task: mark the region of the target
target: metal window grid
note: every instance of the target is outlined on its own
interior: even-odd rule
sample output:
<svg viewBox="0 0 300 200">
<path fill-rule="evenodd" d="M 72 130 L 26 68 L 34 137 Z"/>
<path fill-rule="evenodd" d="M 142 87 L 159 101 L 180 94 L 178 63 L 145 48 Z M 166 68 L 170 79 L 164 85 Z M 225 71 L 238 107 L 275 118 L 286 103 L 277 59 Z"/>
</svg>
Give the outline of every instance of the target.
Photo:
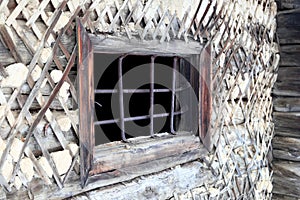
<svg viewBox="0 0 300 200">
<path fill-rule="evenodd" d="M 119 107 L 120 115 L 118 119 L 102 120 L 98 121 L 94 121 L 94 125 L 104 125 L 109 124 L 118 123 L 121 130 L 121 137 L 123 141 L 127 142 L 127 139 L 125 135 L 125 122 L 141 120 L 150 119 L 150 127 L 149 134 L 152 138 L 154 135 L 154 118 L 161 118 L 170 116 L 170 133 L 175 134 L 174 122 L 174 118 L 176 115 L 180 115 L 186 112 L 188 110 L 183 108 L 179 111 L 175 111 L 175 105 L 176 97 L 175 99 L 176 92 L 182 91 L 190 88 L 190 86 L 186 87 L 180 87 L 176 88 L 176 82 L 177 80 L 176 75 L 176 71 L 178 71 L 178 60 L 182 58 L 175 56 L 173 57 L 172 76 L 172 84 L 171 89 L 155 89 L 154 84 L 155 58 L 159 56 L 153 55 L 151 57 L 151 61 L 149 69 L 150 83 L 150 89 L 124 89 L 123 82 L 123 59 L 129 55 L 124 55 L 118 58 L 118 89 L 95 89 L 93 94 L 109 94 L 118 93 L 119 103 Z M 124 117 L 124 98 L 123 93 L 150 93 L 150 115 L 145 115 L 130 117 Z M 170 105 L 171 107 L 170 113 L 164 113 L 154 114 L 154 94 L 157 93 L 168 93 L 168 91 L 172 93 Z"/>
</svg>

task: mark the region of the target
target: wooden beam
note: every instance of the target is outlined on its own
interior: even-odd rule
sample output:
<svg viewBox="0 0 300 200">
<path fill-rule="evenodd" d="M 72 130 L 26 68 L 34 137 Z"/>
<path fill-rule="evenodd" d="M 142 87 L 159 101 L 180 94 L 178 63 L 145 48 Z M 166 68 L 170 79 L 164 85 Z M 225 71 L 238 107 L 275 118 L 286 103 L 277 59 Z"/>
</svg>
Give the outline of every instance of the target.
<svg viewBox="0 0 300 200">
<path fill-rule="evenodd" d="M 299 162 L 278 161 L 277 162 L 273 164 L 274 175 L 273 176 L 273 184 L 274 188 L 273 189 L 273 193 L 279 194 L 283 194 L 288 195 L 292 197 L 297 197 L 298 199 L 300 192 L 300 186 L 299 188 L 300 182 L 300 176 L 299 172 L 300 164 Z"/>
<path fill-rule="evenodd" d="M 100 35 L 88 34 L 93 44 L 95 53 L 109 53 L 120 54 L 124 53 L 133 54 L 141 54 L 145 55 L 147 54 L 151 55 L 155 54 L 174 55 L 181 56 L 183 57 L 187 55 L 196 54 L 200 54 L 201 50 L 203 47 L 199 42 L 193 41 L 186 42 L 181 40 L 173 40 L 167 43 L 161 43 L 158 41 L 153 40 L 149 41 L 142 41 L 136 38 L 132 38 L 130 41 L 127 37 L 119 37 L 108 35 Z"/>
<path fill-rule="evenodd" d="M 272 142 L 273 148 L 273 155 L 275 159 L 287 160 L 294 161 L 300 161 L 300 140 L 299 138 L 281 137 L 275 137 Z"/>
<path fill-rule="evenodd" d="M 300 131 L 300 122 L 299 124 L 300 118 L 300 113 L 297 112 L 293 113 L 285 113 L 275 112 L 273 113 L 275 124 L 275 134 L 277 131 L 282 132 L 280 131 L 285 131 L 296 132 L 300 134 L 299 129 Z"/>
<path fill-rule="evenodd" d="M 294 97 L 275 97 L 273 100 L 274 105 L 274 109 L 275 111 L 284 112 L 300 112 L 300 98 Z"/>
<path fill-rule="evenodd" d="M 212 98 L 211 94 L 212 90 L 212 69 L 211 65 L 212 63 L 211 50 L 211 46 L 209 43 L 202 51 L 200 57 L 200 64 L 199 68 L 200 73 L 199 82 L 199 131 L 200 137 L 203 143 L 208 150 L 211 150 L 214 144 L 213 137 L 213 133 L 210 129 L 210 123 L 212 112 Z"/>
<path fill-rule="evenodd" d="M 289 9 L 300 8 L 300 4 L 299 0 L 279 0 L 275 1 L 278 3 L 278 9 L 281 10 Z"/>
<path fill-rule="evenodd" d="M 300 64 L 299 67 L 279 67 L 278 74 L 277 82 L 281 82 L 285 81 L 285 82 L 289 83 L 293 81 L 299 81 L 300 73 Z"/>
<path fill-rule="evenodd" d="M 95 148 L 94 167 L 90 174 L 92 175 L 109 171 L 116 169 L 121 170 L 122 168 L 136 165 L 147 162 L 152 161 L 171 156 L 183 154 L 192 150 L 197 149 L 201 147 L 200 143 L 199 138 L 192 134 L 188 132 L 181 132 L 176 135 L 165 134 L 159 135 L 156 138 L 144 137 L 135 140 L 129 139 L 130 143 L 126 144 L 118 142 L 114 142 L 104 145 L 100 145 Z M 184 148 L 179 146 L 184 145 Z M 203 149 L 203 153 L 207 154 L 206 153 Z"/>
<path fill-rule="evenodd" d="M 300 59 L 299 55 L 300 51 L 300 45 L 296 45 L 292 44 L 294 45 L 285 45 L 281 46 L 280 50 L 281 58 L 280 63 L 280 67 L 299 67 Z"/>
<path fill-rule="evenodd" d="M 300 86 L 299 88 L 300 81 L 293 81 L 287 82 L 283 81 L 285 82 L 276 82 L 273 89 L 273 94 L 277 95 L 278 96 L 283 96 L 296 97 L 300 97 Z"/>
<path fill-rule="evenodd" d="M 87 182 L 89 172 L 92 168 L 93 163 L 94 141 L 95 143 L 94 130 L 94 89 L 93 66 L 93 47 L 88 35 L 84 27 L 78 17 L 76 21 L 77 27 L 78 55 L 78 75 L 79 79 L 78 90 L 79 98 L 78 96 L 79 108 L 79 128 L 80 150 L 80 160 L 81 186 L 84 187 Z"/>
<path fill-rule="evenodd" d="M 299 27 L 300 29 L 300 10 L 298 9 L 292 9 L 294 10 L 282 11 L 287 13 L 281 13 L 279 12 L 277 19 L 279 20 L 277 21 L 278 27 L 277 31 L 281 45 L 288 44 L 295 44 L 300 43 L 300 38 L 299 36 L 300 32 Z"/>
</svg>

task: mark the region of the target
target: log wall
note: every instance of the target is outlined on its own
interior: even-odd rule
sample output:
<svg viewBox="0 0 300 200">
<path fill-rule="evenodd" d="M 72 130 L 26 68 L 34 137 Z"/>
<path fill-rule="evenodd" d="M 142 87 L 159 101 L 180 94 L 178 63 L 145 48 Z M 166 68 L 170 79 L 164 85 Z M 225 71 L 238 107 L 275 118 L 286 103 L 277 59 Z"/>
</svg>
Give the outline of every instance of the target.
<svg viewBox="0 0 300 200">
<path fill-rule="evenodd" d="M 280 43 L 280 47 L 281 59 L 278 74 L 278 78 L 273 90 L 274 98 L 274 109 L 275 131 L 275 136 L 272 143 L 273 147 L 273 154 L 274 158 L 273 165 L 274 174 L 273 185 L 274 183 L 273 195 L 274 199 L 298 199 L 300 195 L 300 176 L 299 172 L 300 168 L 300 127 L 299 125 L 300 119 L 300 61 L 299 57 L 300 51 L 300 5 L 299 1 L 294 1 L 280 0 L 278 3 L 278 35 Z"/>
</svg>

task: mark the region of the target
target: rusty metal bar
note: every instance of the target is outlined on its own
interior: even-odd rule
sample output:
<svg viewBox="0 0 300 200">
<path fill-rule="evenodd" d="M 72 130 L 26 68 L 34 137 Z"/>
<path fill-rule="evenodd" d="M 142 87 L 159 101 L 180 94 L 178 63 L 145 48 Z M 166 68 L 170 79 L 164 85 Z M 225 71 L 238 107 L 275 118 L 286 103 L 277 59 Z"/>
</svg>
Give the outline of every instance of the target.
<svg viewBox="0 0 300 200">
<path fill-rule="evenodd" d="M 178 59 L 177 57 L 174 57 L 173 62 L 172 80 L 172 91 L 171 108 L 170 125 L 170 131 L 173 135 L 175 133 L 174 128 L 174 113 L 175 101 L 175 97 L 176 81 L 176 74 Z"/>
<path fill-rule="evenodd" d="M 118 90 L 116 89 L 95 89 L 94 92 L 96 94 L 111 94 L 118 93 Z M 150 93 L 150 89 L 123 89 L 123 93 Z M 163 93 L 172 92 L 172 90 L 167 88 L 165 89 L 153 89 L 154 93 Z M 188 86 L 176 88 L 175 91 L 176 92 L 183 91 L 190 88 L 191 87 L 189 84 Z"/>
<path fill-rule="evenodd" d="M 122 63 L 124 56 L 119 58 L 118 66 L 118 70 L 119 84 L 118 82 L 119 90 L 119 100 L 120 116 L 120 120 L 121 136 L 123 141 L 126 142 L 127 142 L 127 140 L 125 136 L 125 130 L 124 115 L 123 94 L 123 82 L 122 67 Z"/>
<path fill-rule="evenodd" d="M 154 122 L 153 124 L 154 118 L 153 116 L 154 112 L 154 64 L 155 56 L 151 56 L 150 73 L 150 134 L 152 138 L 154 135 Z"/>
<path fill-rule="evenodd" d="M 150 91 L 150 89 L 123 89 L 123 93 L 149 93 Z M 95 94 L 109 94 L 116 93 L 119 91 L 115 89 L 96 89 L 95 92 Z M 154 93 L 160 93 L 169 92 L 172 90 L 168 89 L 153 89 Z"/>
<path fill-rule="evenodd" d="M 143 120 L 151 118 L 150 117 L 150 115 L 142 115 L 144 116 L 140 116 L 130 117 L 124 118 L 124 122 L 133 121 Z M 103 125 L 116 123 L 120 122 L 120 119 L 112 119 L 108 120 L 96 121 L 95 120 L 94 125 Z M 169 113 L 161 113 L 159 114 L 153 114 L 153 118 L 158 118 L 167 117 L 171 114 Z M 185 113 L 188 110 L 183 110 L 185 111 L 178 111 L 173 113 L 174 117 L 176 115 L 180 115 Z"/>
</svg>

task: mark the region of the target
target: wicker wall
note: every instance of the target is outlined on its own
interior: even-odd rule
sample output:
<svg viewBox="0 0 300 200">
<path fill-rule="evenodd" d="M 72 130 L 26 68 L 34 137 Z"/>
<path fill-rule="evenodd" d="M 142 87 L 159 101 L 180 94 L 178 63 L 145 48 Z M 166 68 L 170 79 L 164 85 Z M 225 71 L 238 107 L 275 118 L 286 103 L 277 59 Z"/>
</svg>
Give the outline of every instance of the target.
<svg viewBox="0 0 300 200">
<path fill-rule="evenodd" d="M 88 1 L 71 0 L 67 1 L 49 0 L 38 1 L 36 0 L 12 1 L 5 0 L 0 3 L 0 31 L 1 35 L 0 50 L 0 75 L 1 79 L 0 106 L 1 159 L 0 164 L 1 171 L 0 182 L 5 191 L 29 191 L 26 197 L 35 196 L 36 184 L 31 183 L 40 179 L 38 183 L 53 191 L 58 187 L 62 187 L 70 181 L 70 174 L 78 172 L 78 151 L 77 126 L 78 122 L 76 106 L 77 98 L 74 82 L 77 73 L 73 69 L 65 79 L 61 79 L 64 70 L 74 65 L 76 55 L 75 22 L 75 17 L 79 15 L 89 32 L 96 34 L 103 34 L 108 37 L 125 37 L 129 39 L 169 41 L 175 38 L 187 41 L 191 40 L 211 44 L 213 49 L 213 87 L 211 92 L 213 99 L 213 111 L 211 126 L 215 148 L 201 163 L 201 167 L 212 172 L 211 182 L 195 186 L 191 190 L 181 191 L 172 197 L 173 193 L 167 197 L 177 199 L 178 195 L 184 199 L 191 198 L 191 194 L 206 198 L 230 198 L 248 197 L 253 199 L 270 198 L 272 189 L 272 173 L 269 169 L 268 154 L 273 133 L 271 89 L 276 79 L 276 73 L 279 60 L 278 47 L 274 36 L 276 29 L 275 17 L 277 8 L 274 1 L 264 0 L 259 2 L 255 0 L 243 1 L 201 1 L 196 0 L 184 1 L 135 0 L 115 1 L 102 0 Z M 14 192 L 11 197 L 18 194 Z M 64 164 L 60 161 L 64 158 Z"/>
</svg>

